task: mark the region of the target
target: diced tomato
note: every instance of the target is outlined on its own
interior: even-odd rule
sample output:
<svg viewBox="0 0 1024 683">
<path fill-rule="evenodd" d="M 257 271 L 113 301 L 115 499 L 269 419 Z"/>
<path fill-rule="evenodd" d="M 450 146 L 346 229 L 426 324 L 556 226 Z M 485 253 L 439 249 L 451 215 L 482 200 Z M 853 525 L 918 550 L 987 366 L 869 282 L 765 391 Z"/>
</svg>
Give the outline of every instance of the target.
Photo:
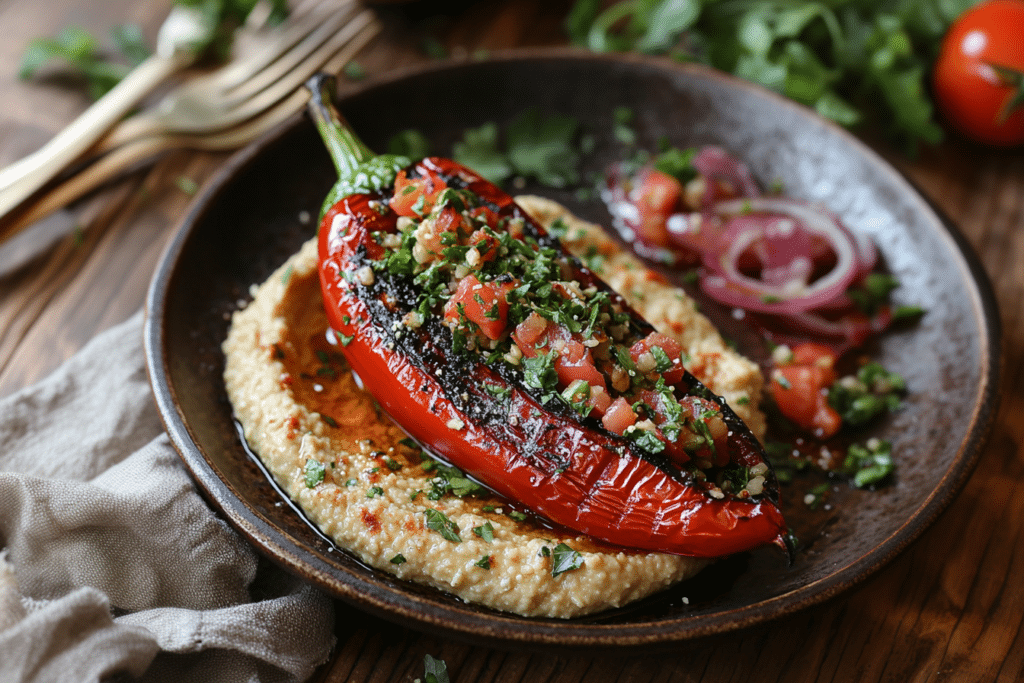
<svg viewBox="0 0 1024 683">
<path fill-rule="evenodd" d="M 629 350 L 634 363 L 638 363 L 641 356 L 650 351 L 654 347 L 660 347 L 671 363 L 671 368 L 660 373 L 667 384 L 672 385 L 679 382 L 685 373 L 681 358 L 682 346 L 678 341 L 666 335 L 656 332 L 652 332 L 645 338 L 635 343 Z"/>
<path fill-rule="evenodd" d="M 468 320 L 476 324 L 489 339 L 498 339 L 504 331 L 507 324 L 508 304 L 506 296 L 508 291 L 514 287 L 514 283 L 481 283 L 472 273 L 461 280 L 455 293 L 445 305 L 444 316 L 446 320 L 459 321 L 459 305 L 461 304 L 463 313 Z"/>
<path fill-rule="evenodd" d="M 545 332 L 548 325 L 549 324 L 547 320 L 534 311 L 524 320 L 518 325 L 512 335 L 514 341 L 526 357 L 532 357 L 536 355 L 536 351 L 535 346 Z"/>
<path fill-rule="evenodd" d="M 436 232 L 441 233 L 457 233 L 462 230 L 463 236 L 468 233 L 468 223 L 464 216 L 452 206 L 446 206 L 437 213 L 435 220 Z"/>
<path fill-rule="evenodd" d="M 826 390 L 835 380 L 835 371 L 831 368 L 825 368 L 815 365 L 788 365 L 774 369 L 769 389 L 781 413 L 799 427 L 821 438 L 828 438 L 837 433 L 841 425 L 841 417 L 827 402 Z"/>
<path fill-rule="evenodd" d="M 451 207 L 445 207 L 437 214 L 422 221 L 416 232 L 417 242 L 427 253 L 440 258 L 447 247 L 458 244 L 460 240 L 458 231 L 464 228 L 465 222 L 462 216 Z"/>
<path fill-rule="evenodd" d="M 669 235 L 667 227 L 667 219 L 675 211 L 683 192 L 682 186 L 676 178 L 654 169 L 650 169 L 643 176 L 638 187 L 634 192 L 635 204 L 640 213 L 637 238 L 648 244 L 658 246 L 667 246 L 669 242 Z"/>
<path fill-rule="evenodd" d="M 555 362 L 555 367 L 561 386 L 567 386 L 577 379 L 582 379 L 593 387 L 606 388 L 604 377 L 596 367 L 590 350 L 577 340 L 569 339 L 565 344 Z"/>
<path fill-rule="evenodd" d="M 710 460 L 714 466 L 724 466 L 731 461 L 728 436 L 729 430 L 717 405 L 699 397 L 691 396 L 686 396 L 680 402 L 689 412 L 690 416 L 694 422 L 699 421 L 705 423 L 708 432 L 702 436 L 710 435 L 712 439 L 712 446 L 703 446 L 695 453 L 700 457 Z"/>
<path fill-rule="evenodd" d="M 447 187 L 441 178 L 432 175 L 422 176 L 418 178 L 409 178 L 403 169 L 397 173 L 395 184 L 395 193 L 389 203 L 392 209 L 400 216 L 419 217 L 428 214 L 432 209 L 439 193 Z M 423 201 L 418 205 L 422 197 Z"/>
<path fill-rule="evenodd" d="M 613 433 L 623 435 L 627 428 L 636 422 L 636 416 L 630 404 L 625 398 L 620 397 L 611 402 L 604 414 L 602 421 L 604 428 Z"/>
<path fill-rule="evenodd" d="M 497 258 L 500 245 L 499 239 L 481 229 L 473 231 L 469 239 L 469 244 L 477 249 L 481 262 L 486 262 Z"/>
<path fill-rule="evenodd" d="M 836 361 L 836 355 L 830 347 L 824 345 L 811 342 L 806 342 L 795 345 L 792 349 L 792 361 L 788 364 L 795 365 L 815 366 L 828 370 L 833 371 L 832 378 L 828 383 L 830 386 L 835 380 L 834 368 Z"/>
<path fill-rule="evenodd" d="M 478 206 L 470 210 L 470 216 L 483 220 L 487 225 L 494 226 L 499 222 L 500 218 L 496 213 L 486 206 Z"/>
<path fill-rule="evenodd" d="M 591 393 L 587 403 L 593 412 L 598 416 L 603 416 L 606 412 L 613 401 L 606 388 L 602 386 L 590 386 Z"/>
</svg>

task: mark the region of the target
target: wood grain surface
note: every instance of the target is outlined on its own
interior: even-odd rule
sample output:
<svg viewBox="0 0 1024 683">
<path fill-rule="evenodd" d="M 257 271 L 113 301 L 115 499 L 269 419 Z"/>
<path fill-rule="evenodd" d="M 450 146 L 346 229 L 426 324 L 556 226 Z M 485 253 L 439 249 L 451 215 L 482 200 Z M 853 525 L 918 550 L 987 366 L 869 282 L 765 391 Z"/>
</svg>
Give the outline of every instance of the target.
<svg viewBox="0 0 1024 683">
<path fill-rule="evenodd" d="M 424 654 L 445 659 L 452 680 L 460 683 L 521 682 L 525 683 L 815 681 L 1024 681 L 1024 497 L 1016 491 L 1024 471 L 1024 151 L 984 149 L 953 136 L 913 160 L 874 140 L 873 146 L 908 176 L 966 235 L 991 277 L 1002 312 L 1005 356 L 1002 403 L 995 425 L 976 470 L 963 491 L 927 533 L 868 582 L 824 604 L 753 630 L 685 644 L 668 653 L 628 657 L 511 652 L 468 645 L 401 628 L 338 603 L 336 611 L 338 644 L 331 660 L 318 671 L 316 681 L 408 682 L 422 677 Z M 121 179 L 0 248 L 0 397 L 42 378 L 98 332 L 125 319 L 140 308 L 156 261 L 190 199 L 181 178 L 201 185 L 227 156 L 179 151 Z M 54 71 L 40 81 L 22 82 L 16 76 L 21 54 L 30 39 L 76 24 L 103 36 L 115 23 L 139 22 L 151 40 L 168 9 L 167 0 L 71 0 L 61 3 L 9 0 L 0 4 L 0 102 L 0 164 L 6 164 L 44 143 L 88 104 L 73 82 Z M 371 76 L 428 59 L 424 41 L 439 41 L 450 53 L 471 55 L 500 48 L 565 43 L 562 23 L 569 0 L 500 0 L 446 3 L 425 1 L 380 8 L 386 29 L 357 59 Z"/>
</svg>

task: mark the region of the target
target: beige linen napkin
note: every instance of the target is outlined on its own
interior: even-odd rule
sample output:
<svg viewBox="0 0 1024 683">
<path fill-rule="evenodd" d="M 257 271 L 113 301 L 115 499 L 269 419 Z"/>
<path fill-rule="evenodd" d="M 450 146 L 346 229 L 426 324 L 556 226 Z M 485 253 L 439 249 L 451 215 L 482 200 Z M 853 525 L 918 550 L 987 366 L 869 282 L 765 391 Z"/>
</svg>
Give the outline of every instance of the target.
<svg viewBox="0 0 1024 683">
<path fill-rule="evenodd" d="M 162 428 L 149 390 L 141 342 L 142 314 L 98 336 L 49 378 L 0 402 L 0 602 L 0 681 L 97 681 L 119 673 L 149 681 L 291 681 L 307 679 L 333 648 L 333 609 L 329 598 L 265 562 L 203 502 Z"/>
</svg>

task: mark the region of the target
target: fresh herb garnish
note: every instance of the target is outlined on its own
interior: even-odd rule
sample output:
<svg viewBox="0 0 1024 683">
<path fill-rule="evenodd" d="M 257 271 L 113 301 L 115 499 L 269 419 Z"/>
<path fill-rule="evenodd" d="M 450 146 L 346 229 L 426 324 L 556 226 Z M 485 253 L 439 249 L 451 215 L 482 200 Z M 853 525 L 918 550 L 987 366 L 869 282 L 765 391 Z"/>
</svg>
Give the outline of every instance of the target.
<svg viewBox="0 0 1024 683">
<path fill-rule="evenodd" d="M 424 655 L 424 683 L 451 683 L 448 674 L 446 664 L 443 660 L 437 659 L 428 654 Z"/>
<path fill-rule="evenodd" d="M 458 526 L 440 511 L 432 508 L 428 508 L 424 511 L 426 518 L 428 528 L 441 534 L 447 540 L 458 543 L 462 541 L 458 533 Z"/>
<path fill-rule="evenodd" d="M 942 139 L 942 129 L 936 124 L 925 78 L 943 36 L 951 23 L 973 0 L 919 0 L 915 2 L 854 0 L 796 3 L 775 0 L 625 0 L 606 7 L 598 0 L 577 0 L 570 12 L 566 27 L 572 42 L 597 51 L 637 51 L 651 53 L 667 53 L 684 60 L 696 60 L 753 81 L 811 107 L 820 114 L 848 127 L 869 121 L 886 126 L 893 137 L 913 150 L 919 141 L 934 143 Z"/>
<path fill-rule="evenodd" d="M 23 55 L 19 71 L 19 78 L 26 79 L 33 77 L 39 70 L 52 61 L 61 61 L 74 73 L 82 78 L 91 97 L 98 100 L 152 53 L 140 27 L 134 24 L 116 25 L 110 32 L 117 53 L 111 53 L 101 48 L 98 39 L 79 27 L 67 27 L 54 37 L 39 38 L 31 42 Z M 225 59 L 229 53 L 235 29 L 243 23 L 256 4 L 251 0 L 174 0 L 172 12 L 179 12 L 193 20 L 187 13 L 199 12 L 196 28 L 189 37 L 189 49 L 198 55 L 210 55 L 217 59 Z M 287 0 L 270 0 L 271 22 L 279 22 L 288 14 Z"/>
<path fill-rule="evenodd" d="M 522 359 L 523 381 L 526 386 L 539 391 L 541 403 L 545 404 L 553 398 L 557 393 L 558 376 L 554 365 L 555 353 L 538 353 L 535 357 Z"/>
<path fill-rule="evenodd" d="M 313 488 L 324 481 L 326 469 L 322 463 L 313 459 L 307 459 L 304 471 L 304 480 L 307 488 Z"/>
<path fill-rule="evenodd" d="M 552 564 L 551 573 L 552 577 L 556 577 L 568 571 L 575 570 L 583 566 L 583 557 L 581 553 L 573 549 L 563 542 L 558 544 L 552 551 Z"/>
<path fill-rule="evenodd" d="M 829 404 L 839 413 L 845 424 L 856 427 L 864 425 L 882 414 L 897 410 L 901 403 L 901 396 L 906 392 L 906 385 L 902 376 L 894 372 L 889 372 L 878 362 L 869 362 L 860 368 L 855 375 L 842 378 L 830 387 L 828 395 Z"/>
<path fill-rule="evenodd" d="M 473 528 L 472 532 L 477 536 L 489 543 L 493 541 L 493 525 L 489 522 L 487 522 L 482 525 Z"/>
<path fill-rule="evenodd" d="M 862 488 L 881 483 L 893 474 L 895 466 L 891 456 L 892 447 L 890 442 L 870 438 L 865 445 L 853 444 L 849 447 L 843 465 L 843 470 L 853 476 L 853 482 L 858 488 Z"/>
<path fill-rule="evenodd" d="M 487 489 L 469 478 L 458 468 L 435 461 L 426 461 L 421 466 L 425 471 L 432 471 L 435 475 L 431 480 L 431 490 L 428 495 L 429 500 L 439 500 L 447 494 L 451 494 L 460 498 L 465 496 L 486 494 Z"/>
</svg>

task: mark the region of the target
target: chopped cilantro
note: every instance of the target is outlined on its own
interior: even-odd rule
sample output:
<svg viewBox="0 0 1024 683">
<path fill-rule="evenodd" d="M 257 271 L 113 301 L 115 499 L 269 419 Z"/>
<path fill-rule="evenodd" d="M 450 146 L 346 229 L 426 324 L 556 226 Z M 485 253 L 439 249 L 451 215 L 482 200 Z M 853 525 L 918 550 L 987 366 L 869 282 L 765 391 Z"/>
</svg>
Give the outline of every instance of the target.
<svg viewBox="0 0 1024 683">
<path fill-rule="evenodd" d="M 562 188 L 579 182 L 579 153 L 572 143 L 580 123 L 572 117 L 558 114 L 543 115 L 537 108 L 529 108 L 509 124 L 506 135 L 509 161 L 517 174 L 534 178 L 546 186 Z"/>
<path fill-rule="evenodd" d="M 649 349 L 655 359 L 655 372 L 663 373 L 673 368 L 673 362 L 666 352 L 659 346 L 653 346 Z"/>
<path fill-rule="evenodd" d="M 473 169 L 483 177 L 496 184 L 501 184 L 513 174 L 513 168 L 506 155 L 500 151 L 498 125 L 493 122 L 487 122 L 478 128 L 465 130 L 463 134 L 463 141 L 453 144 L 453 159 Z"/>
<path fill-rule="evenodd" d="M 478 561 L 474 563 L 475 566 L 480 567 L 484 569 L 489 570 L 491 566 L 490 563 L 490 555 L 484 555 Z"/>
<path fill-rule="evenodd" d="M 489 522 L 487 522 L 482 525 L 473 528 L 472 532 L 477 536 L 489 543 L 493 541 L 493 525 Z"/>
<path fill-rule="evenodd" d="M 390 563 L 395 564 L 404 564 L 407 560 L 400 552 L 390 559 Z"/>
<path fill-rule="evenodd" d="M 906 390 L 906 385 L 902 376 L 894 372 L 889 372 L 878 362 L 869 362 L 860 368 L 855 376 L 842 378 L 829 387 L 828 398 L 829 404 L 839 413 L 845 424 L 852 426 L 861 426 L 885 413 L 897 410 L 901 403 L 901 396 Z"/>
</svg>

